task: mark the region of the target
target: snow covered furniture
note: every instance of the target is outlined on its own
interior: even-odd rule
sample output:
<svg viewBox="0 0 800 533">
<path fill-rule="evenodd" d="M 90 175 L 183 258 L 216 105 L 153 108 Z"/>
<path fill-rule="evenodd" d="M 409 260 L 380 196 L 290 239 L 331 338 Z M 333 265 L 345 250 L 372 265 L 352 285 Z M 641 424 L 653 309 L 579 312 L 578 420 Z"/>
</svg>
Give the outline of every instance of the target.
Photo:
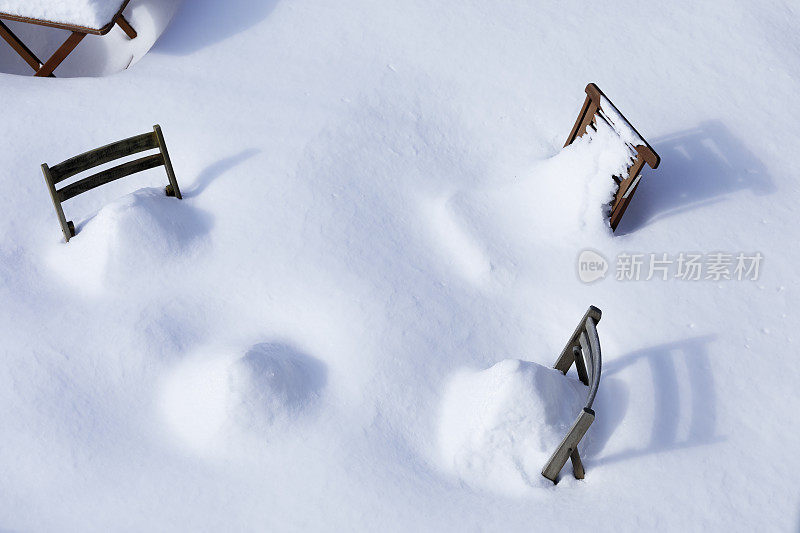
<svg viewBox="0 0 800 533">
<path fill-rule="evenodd" d="M 611 207 L 610 223 L 612 230 L 616 229 L 633 196 L 641 177 L 640 173 L 645 163 L 649 164 L 651 168 L 656 169 L 660 162 L 660 157 L 594 83 L 589 83 L 585 89 L 587 96 L 571 132 L 564 146 L 568 146 L 587 131 L 587 127 L 595 128 L 594 124 L 598 118 L 603 120 L 615 130 L 631 149 L 631 159 L 627 176 L 614 176 L 618 188 Z"/>
<path fill-rule="evenodd" d="M 578 450 L 578 445 L 595 418 L 595 413 L 591 408 L 598 390 L 601 373 L 601 350 L 596 325 L 600 320 L 602 312 L 596 307 L 590 306 L 555 363 L 554 368 L 566 374 L 574 362 L 581 382 L 589 387 L 587 401 L 568 433 L 546 463 L 542 471 L 542 475 L 556 484 L 559 474 L 568 459 L 572 460 L 574 476 L 578 479 L 583 479 L 585 473 Z"/>
<path fill-rule="evenodd" d="M 152 132 L 139 135 L 107 145 L 71 158 L 51 168 L 46 164 L 42 164 L 42 169 L 66 242 L 76 234 L 73 221 L 67 221 L 62 208 L 62 203 L 82 193 L 126 176 L 163 165 L 170 183 L 165 188 L 166 195 L 182 198 L 160 126 L 155 124 Z M 55 185 L 82 172 L 118 159 L 152 149 L 158 149 L 157 153 L 124 163 L 76 181 L 57 190 Z"/>
<path fill-rule="evenodd" d="M 138 34 L 125 18 L 123 12 L 130 0 L 0 0 L 0 35 L 31 67 L 37 77 L 53 77 L 53 72 L 75 48 L 87 34 L 105 35 L 117 24 L 131 40 Z M 2 22 L 2 19 L 63 29 L 71 32 L 68 38 L 52 55 L 47 61 L 43 62 Z"/>
</svg>

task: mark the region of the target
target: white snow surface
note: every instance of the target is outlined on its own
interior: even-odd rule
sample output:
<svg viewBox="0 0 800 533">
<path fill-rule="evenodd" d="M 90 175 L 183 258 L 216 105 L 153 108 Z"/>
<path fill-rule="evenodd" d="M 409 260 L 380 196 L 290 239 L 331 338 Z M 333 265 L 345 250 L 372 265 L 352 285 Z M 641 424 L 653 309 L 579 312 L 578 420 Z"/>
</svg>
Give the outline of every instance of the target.
<svg viewBox="0 0 800 533">
<path fill-rule="evenodd" d="M 0 529 L 46 531 L 172 530 L 191 531 L 621 531 L 796 531 L 800 523 L 798 367 L 795 361 L 798 288 L 798 107 L 793 103 L 800 88 L 800 20 L 796 3 L 731 1 L 725 8 L 681 0 L 656 5 L 623 1 L 538 3 L 199 0 L 184 3 L 146 56 L 175 10 L 175 2 L 132 1 L 129 18 L 141 35 L 115 53 L 112 39 L 88 37 L 51 79 L 33 79 L 8 46 L 0 47 L 4 135 L 0 148 L 0 490 Z M 161 124 L 184 199 L 165 197 L 163 168 L 121 179 L 68 201 L 63 207 L 79 233 L 65 245 L 39 167 L 147 130 Z M 567 464 L 557 486 L 544 482 L 538 471 L 585 401 L 586 386 L 549 368 L 590 303 L 604 310 L 598 327 L 604 363 L 594 422 L 581 448 L 587 478 L 575 481 Z M 659 170 L 646 172 L 616 235 L 609 230 L 603 208 L 614 192 L 610 176 L 624 168 L 630 151 L 606 126 L 562 149 L 591 81 L 596 82 L 663 158 Z M 762 252 L 764 259 L 758 281 L 707 281 L 614 280 L 618 253 Z M 607 279 L 588 285 L 578 281 L 575 260 L 589 248 L 611 261 Z M 32 33 L 25 41 L 43 49 L 61 33 Z"/>
<path fill-rule="evenodd" d="M 600 101 L 600 108 L 599 112 L 613 128 L 616 133 L 628 144 L 633 147 L 646 144 L 644 140 L 631 126 L 626 119 L 622 116 L 617 108 L 605 96 L 601 96 Z"/>
<path fill-rule="evenodd" d="M 98 30 L 110 23 L 123 4 L 123 0 L 0 0 L 0 12 L 38 20 L 81 26 Z"/>
</svg>

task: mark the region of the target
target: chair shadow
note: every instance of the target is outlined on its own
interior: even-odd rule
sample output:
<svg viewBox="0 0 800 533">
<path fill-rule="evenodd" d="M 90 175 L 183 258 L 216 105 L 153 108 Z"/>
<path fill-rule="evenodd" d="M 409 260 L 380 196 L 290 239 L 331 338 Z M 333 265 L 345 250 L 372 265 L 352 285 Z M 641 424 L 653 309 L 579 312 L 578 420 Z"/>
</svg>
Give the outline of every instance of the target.
<svg viewBox="0 0 800 533">
<path fill-rule="evenodd" d="M 183 192 L 183 196 L 187 198 L 195 197 L 202 193 L 213 181 L 241 163 L 259 153 L 258 149 L 251 148 L 242 151 L 239 153 L 222 159 L 206 167 L 198 176 L 193 187 Z"/>
<path fill-rule="evenodd" d="M 716 399 L 714 381 L 708 354 L 708 345 L 716 339 L 716 335 L 706 335 L 677 342 L 648 347 L 628 354 L 603 365 L 603 384 L 598 395 L 598 417 L 592 440 L 593 454 L 587 459 L 596 465 L 607 464 L 643 456 L 716 443 L 725 439 L 716 433 Z M 624 418 L 628 403 L 627 388 L 622 387 L 623 393 L 620 398 L 621 380 L 607 379 L 623 370 L 638 363 L 645 363 L 649 368 L 652 376 L 655 413 L 655 417 L 648 444 L 642 448 L 633 447 L 606 455 L 600 455 L 611 436 Z M 677 369 L 682 364 L 686 369 L 689 379 L 688 387 L 691 393 L 688 413 L 681 414 L 681 400 Z M 680 424 L 688 416 L 688 431 Z M 609 388 L 609 381 L 616 382 L 618 386 Z"/>
<path fill-rule="evenodd" d="M 701 123 L 698 127 L 655 139 L 652 144 L 661 157 L 661 164 L 656 171 L 645 170 L 635 196 L 620 223 L 617 234 L 628 234 L 654 221 L 706 206 L 722 200 L 725 196 L 742 191 L 749 191 L 756 195 L 772 194 L 776 189 L 762 162 L 718 120 Z"/>
<path fill-rule="evenodd" d="M 796 529 L 796 533 L 800 533 L 800 507 L 799 505 L 797 524 Z"/>
<path fill-rule="evenodd" d="M 166 30 L 150 51 L 174 55 L 187 55 L 224 40 L 256 24 L 268 16 L 277 4 L 279 0 L 184 0 Z M 157 4 L 162 0 L 144 0 L 148 2 Z"/>
</svg>

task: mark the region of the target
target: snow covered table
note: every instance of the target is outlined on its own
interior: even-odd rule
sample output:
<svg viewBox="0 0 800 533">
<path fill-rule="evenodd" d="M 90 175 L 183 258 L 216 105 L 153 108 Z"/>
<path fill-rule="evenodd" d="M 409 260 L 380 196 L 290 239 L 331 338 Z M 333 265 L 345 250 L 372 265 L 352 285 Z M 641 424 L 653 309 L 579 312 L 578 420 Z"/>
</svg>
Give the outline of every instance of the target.
<svg viewBox="0 0 800 533">
<path fill-rule="evenodd" d="M 130 0 L 0 0 L 0 36 L 35 70 L 35 76 L 45 77 L 53 76 L 53 72 L 75 48 L 87 34 L 106 35 L 116 24 L 132 39 L 136 37 L 137 33 L 124 17 L 123 12 Z M 46 62 L 42 62 L 1 20 L 14 21 L 69 30 L 71 34 Z"/>
</svg>

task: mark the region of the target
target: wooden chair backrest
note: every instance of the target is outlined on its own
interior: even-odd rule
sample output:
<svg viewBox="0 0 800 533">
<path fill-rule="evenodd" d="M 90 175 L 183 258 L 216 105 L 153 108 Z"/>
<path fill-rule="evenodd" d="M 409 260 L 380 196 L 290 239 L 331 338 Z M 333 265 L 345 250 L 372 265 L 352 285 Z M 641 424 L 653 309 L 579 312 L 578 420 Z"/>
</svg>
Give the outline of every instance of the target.
<svg viewBox="0 0 800 533">
<path fill-rule="evenodd" d="M 616 229 L 631 200 L 640 180 L 640 173 L 645 163 L 655 170 L 661 161 L 659 156 L 615 106 L 594 83 L 589 83 L 585 89 L 587 95 L 580 112 L 564 146 L 568 146 L 587 131 L 588 126 L 594 130 L 597 119 L 603 120 L 616 130 L 618 126 L 608 116 L 618 117 L 638 136 L 638 143 L 629 146 L 637 154 L 632 159 L 628 168 L 628 176 L 614 176 L 618 188 L 611 207 L 610 223 L 612 230 Z"/>
<path fill-rule="evenodd" d="M 152 132 L 147 133 L 128 138 L 90 151 L 71 158 L 52 167 L 42 163 L 42 169 L 66 242 L 75 235 L 74 224 L 66 219 L 63 212 L 62 203 L 82 193 L 126 176 L 163 165 L 166 171 L 169 182 L 165 190 L 167 195 L 182 198 L 175 176 L 161 129 L 159 125 L 155 125 Z M 157 153 L 136 159 L 88 176 L 58 189 L 57 184 L 80 173 L 124 157 L 157 148 Z"/>
</svg>

